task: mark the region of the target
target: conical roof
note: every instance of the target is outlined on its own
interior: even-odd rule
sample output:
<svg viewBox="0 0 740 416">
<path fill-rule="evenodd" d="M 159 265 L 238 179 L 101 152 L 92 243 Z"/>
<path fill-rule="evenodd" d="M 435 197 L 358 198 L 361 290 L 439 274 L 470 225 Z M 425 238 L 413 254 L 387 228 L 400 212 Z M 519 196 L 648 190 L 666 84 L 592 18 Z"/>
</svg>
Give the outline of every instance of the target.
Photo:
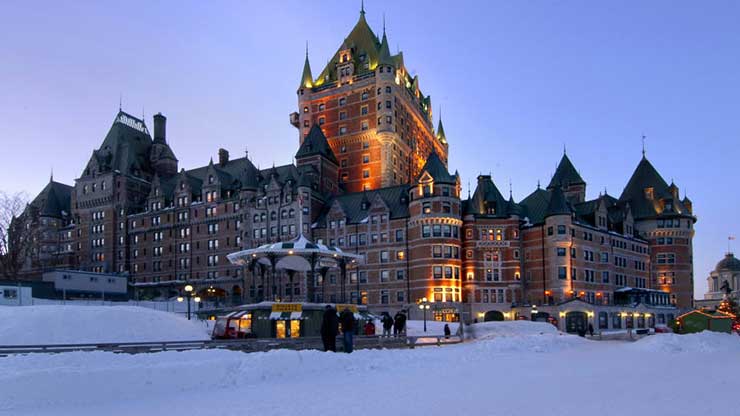
<svg viewBox="0 0 740 416">
<path fill-rule="evenodd" d="M 302 74 L 301 79 L 300 88 L 309 88 L 313 87 L 313 79 L 311 71 L 310 64 L 308 56 L 308 51 L 306 51 L 306 55 Z"/>
<path fill-rule="evenodd" d="M 550 216 L 559 215 L 571 215 L 571 210 L 565 197 L 562 190 L 562 186 L 554 186 L 550 193 L 551 193 L 550 198 L 545 215 L 545 218 Z"/>
<path fill-rule="evenodd" d="M 295 156 L 296 159 L 315 155 L 320 155 L 327 158 L 334 163 L 339 164 L 323 132 L 318 124 L 314 124 L 304 140 Z"/>
<path fill-rule="evenodd" d="M 442 143 L 447 143 L 447 141 L 444 129 L 442 122 L 441 115 L 438 124 L 436 135 L 437 139 Z"/>
<path fill-rule="evenodd" d="M 384 29 L 381 44 L 379 50 L 378 64 L 387 65 L 396 65 L 391 55 L 386 34 Z"/>
<path fill-rule="evenodd" d="M 585 185 L 585 182 L 580 175 L 566 154 L 564 153 L 558 166 L 547 189 L 551 189 L 556 186 L 583 185 Z"/>
<path fill-rule="evenodd" d="M 424 166 L 417 180 L 417 181 L 421 179 L 425 172 L 427 173 L 432 177 L 434 181 L 439 183 L 456 184 L 456 179 L 455 175 L 451 175 L 435 151 L 433 151 L 428 157 Z"/>
</svg>

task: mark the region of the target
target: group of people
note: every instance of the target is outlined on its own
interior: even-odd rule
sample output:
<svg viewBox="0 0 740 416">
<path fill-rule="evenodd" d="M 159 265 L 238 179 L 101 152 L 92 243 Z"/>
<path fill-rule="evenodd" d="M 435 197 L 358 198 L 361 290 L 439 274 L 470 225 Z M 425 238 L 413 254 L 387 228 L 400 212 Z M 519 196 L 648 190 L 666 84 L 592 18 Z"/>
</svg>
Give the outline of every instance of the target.
<svg viewBox="0 0 740 416">
<path fill-rule="evenodd" d="M 336 352 L 336 338 L 341 332 L 344 352 L 349 353 L 353 352 L 354 334 L 358 324 L 352 311 L 346 307 L 338 314 L 336 309 L 330 305 L 326 305 L 323 316 L 320 331 L 324 348 L 324 351 Z M 404 311 L 400 311 L 392 318 L 389 313 L 383 312 L 381 319 L 383 330 L 383 336 L 390 337 L 392 329 L 394 337 L 405 334 L 407 317 Z M 370 320 L 362 327 L 364 335 L 370 336 L 375 335 L 376 331 L 375 324 Z"/>
<path fill-rule="evenodd" d="M 381 321 L 383 328 L 383 332 L 382 336 L 387 337 L 391 337 L 391 329 L 394 336 L 402 335 L 406 333 L 406 323 L 407 319 L 406 315 L 404 311 L 398 311 L 393 318 L 387 311 L 382 313 Z"/>
</svg>

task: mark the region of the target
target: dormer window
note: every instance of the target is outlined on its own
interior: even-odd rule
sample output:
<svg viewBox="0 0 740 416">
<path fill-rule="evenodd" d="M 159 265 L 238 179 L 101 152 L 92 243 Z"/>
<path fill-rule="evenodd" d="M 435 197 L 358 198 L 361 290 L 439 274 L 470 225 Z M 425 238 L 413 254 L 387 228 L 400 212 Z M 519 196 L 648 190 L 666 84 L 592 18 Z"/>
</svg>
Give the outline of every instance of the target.
<svg viewBox="0 0 740 416">
<path fill-rule="evenodd" d="M 650 200 L 654 199 L 654 189 L 653 187 L 649 187 L 644 189 L 645 198 Z"/>
<path fill-rule="evenodd" d="M 211 184 L 213 184 L 214 180 L 214 177 L 211 175 L 209 175 L 208 179 L 208 183 Z"/>
<path fill-rule="evenodd" d="M 348 54 L 344 54 L 343 53 L 341 62 L 348 62 L 349 58 Z"/>
</svg>

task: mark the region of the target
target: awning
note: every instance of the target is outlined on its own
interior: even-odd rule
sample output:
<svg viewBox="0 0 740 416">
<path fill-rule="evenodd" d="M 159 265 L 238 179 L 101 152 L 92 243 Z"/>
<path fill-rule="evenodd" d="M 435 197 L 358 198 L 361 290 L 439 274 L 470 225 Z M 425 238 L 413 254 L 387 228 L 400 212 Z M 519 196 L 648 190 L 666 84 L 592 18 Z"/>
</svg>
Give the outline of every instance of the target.
<svg viewBox="0 0 740 416">
<path fill-rule="evenodd" d="M 295 312 L 271 312 L 269 318 L 271 320 L 296 320 L 302 318 L 302 311 L 297 311 Z"/>
</svg>

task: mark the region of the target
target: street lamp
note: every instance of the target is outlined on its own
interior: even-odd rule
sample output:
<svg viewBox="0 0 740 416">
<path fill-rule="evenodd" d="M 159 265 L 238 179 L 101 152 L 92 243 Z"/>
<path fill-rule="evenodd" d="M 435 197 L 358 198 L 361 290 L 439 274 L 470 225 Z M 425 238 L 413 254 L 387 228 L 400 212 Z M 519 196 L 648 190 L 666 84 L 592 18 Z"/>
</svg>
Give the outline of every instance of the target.
<svg viewBox="0 0 740 416">
<path fill-rule="evenodd" d="M 418 300 L 417 301 L 417 305 L 418 303 L 419 307 L 423 312 L 423 320 L 424 324 L 423 329 L 424 332 L 427 332 L 427 312 L 430 308 L 430 303 L 426 297 L 424 297 Z"/>
<path fill-rule="evenodd" d="M 184 287 L 185 295 L 186 299 L 187 297 L 187 319 L 191 321 L 191 307 L 190 303 L 191 299 L 193 296 L 192 291 L 193 293 L 193 286 L 189 284 Z M 184 299 L 183 296 L 179 296 L 177 299 L 178 302 L 183 302 Z M 196 303 L 200 301 L 200 297 L 196 295 L 195 299 Z"/>
</svg>

